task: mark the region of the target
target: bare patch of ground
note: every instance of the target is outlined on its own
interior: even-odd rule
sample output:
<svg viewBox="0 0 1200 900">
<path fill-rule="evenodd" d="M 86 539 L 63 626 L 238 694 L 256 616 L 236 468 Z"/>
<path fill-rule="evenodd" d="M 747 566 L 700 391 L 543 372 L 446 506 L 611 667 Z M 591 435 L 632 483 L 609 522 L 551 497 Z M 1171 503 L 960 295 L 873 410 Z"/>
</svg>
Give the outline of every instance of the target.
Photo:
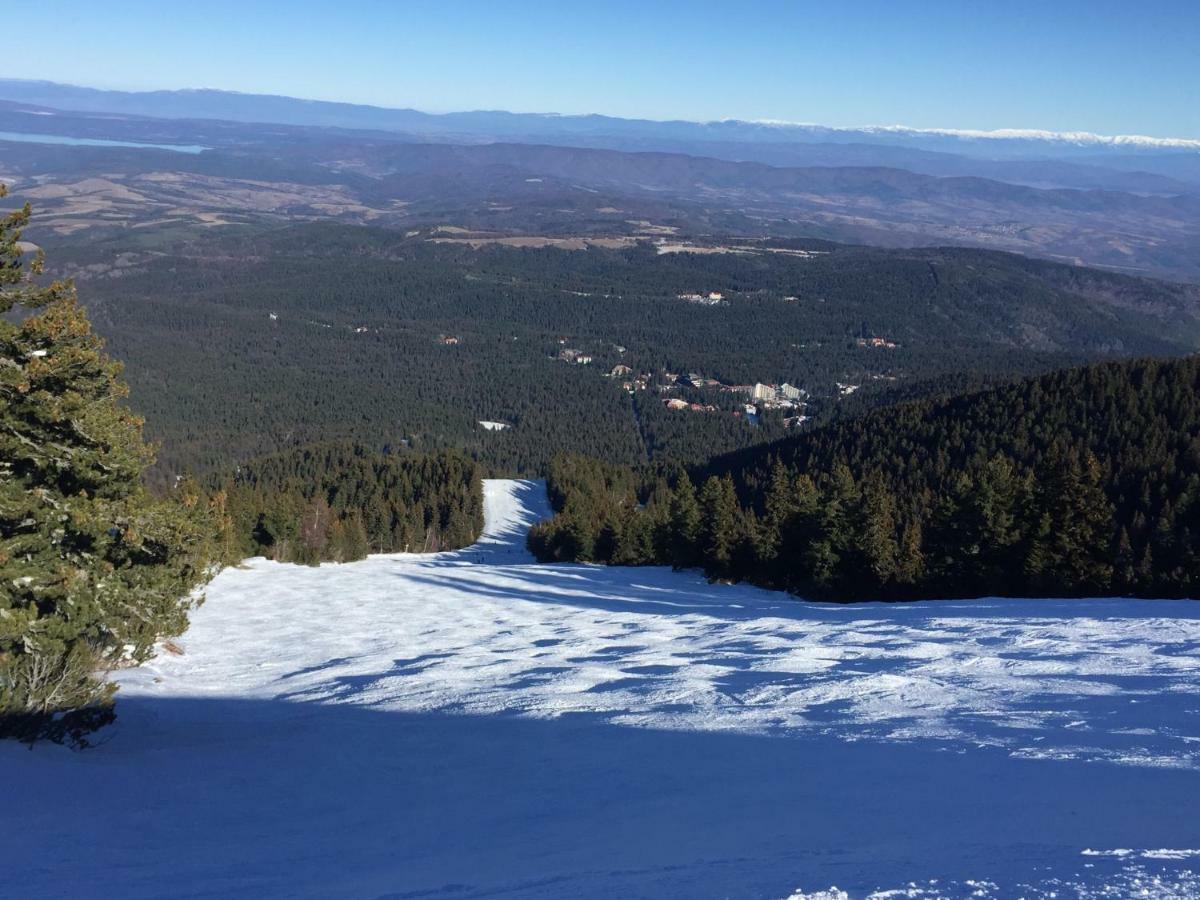
<svg viewBox="0 0 1200 900">
<path fill-rule="evenodd" d="M 678 227 L 658 224 L 655 224 L 647 220 L 626 220 L 626 223 L 635 227 L 640 234 L 663 235 L 676 235 L 679 231 Z"/>
<path fill-rule="evenodd" d="M 12 193 L 16 201 L 30 200 L 39 210 L 39 225 L 62 235 L 97 227 L 181 222 L 210 226 L 233 224 L 242 216 L 257 215 L 303 220 L 344 217 L 362 223 L 403 214 L 404 201 L 393 201 L 378 207 L 363 203 L 343 185 L 317 185 L 228 178 L 180 172 L 151 172 L 132 176 L 114 174 L 73 179 L 54 179 L 43 175 Z"/>
<path fill-rule="evenodd" d="M 553 247 L 559 249 L 575 251 L 585 250 L 593 247 L 607 249 L 618 249 L 639 243 L 639 238 L 627 236 L 607 237 L 573 237 L 523 236 L 494 237 L 488 236 L 453 237 L 436 237 L 429 240 L 434 243 L 464 244 L 476 249 L 488 245 L 535 248 Z"/>
<path fill-rule="evenodd" d="M 706 255 L 725 254 L 735 254 L 752 255 L 754 251 L 741 247 L 717 246 L 704 246 L 687 243 L 661 243 L 656 244 L 656 251 L 660 255 L 683 253 Z"/>
</svg>

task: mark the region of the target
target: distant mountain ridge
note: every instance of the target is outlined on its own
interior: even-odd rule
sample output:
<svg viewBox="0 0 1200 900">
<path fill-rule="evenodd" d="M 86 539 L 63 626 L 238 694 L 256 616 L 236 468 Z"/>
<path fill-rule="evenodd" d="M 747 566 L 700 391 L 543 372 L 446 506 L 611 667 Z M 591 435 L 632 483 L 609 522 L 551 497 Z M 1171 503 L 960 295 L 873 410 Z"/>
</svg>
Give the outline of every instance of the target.
<svg viewBox="0 0 1200 900">
<path fill-rule="evenodd" d="M 445 114 L 212 91 L 111 92 L 39 82 L 0 80 L 0 141 L 11 131 L 0 159 L 0 176 L 43 205 L 58 233 L 188 216 L 223 222 L 336 215 L 347 221 L 401 226 L 451 224 L 478 230 L 530 235 L 631 234 L 793 236 L 889 246 L 968 245 L 1017 252 L 1131 272 L 1200 282 L 1200 152 L 1167 146 L 1071 141 L 1046 133 L 983 137 L 882 127 L 855 131 L 736 121 L 704 123 L 484 112 Z M 191 158 L 158 158 L 143 144 L 205 148 Z M 130 142 L 129 147 L 79 147 L 80 142 Z"/>
<path fill-rule="evenodd" d="M 884 144 L 992 159 L 1025 159 L 1113 153 L 1153 154 L 1182 152 L 1200 155 L 1200 139 L 1117 135 L 1023 129 L 976 130 L 889 125 L 854 128 L 776 121 L 720 120 L 708 122 L 634 119 L 596 114 L 572 115 L 481 110 L 434 114 L 416 110 L 207 89 L 134 92 L 103 90 L 44 81 L 0 79 L 0 98 L 64 110 L 178 118 L 200 118 L 399 131 L 416 134 L 516 140 L 581 139 L 605 137 L 638 140 L 712 142 L 755 144 L 785 143 Z"/>
</svg>

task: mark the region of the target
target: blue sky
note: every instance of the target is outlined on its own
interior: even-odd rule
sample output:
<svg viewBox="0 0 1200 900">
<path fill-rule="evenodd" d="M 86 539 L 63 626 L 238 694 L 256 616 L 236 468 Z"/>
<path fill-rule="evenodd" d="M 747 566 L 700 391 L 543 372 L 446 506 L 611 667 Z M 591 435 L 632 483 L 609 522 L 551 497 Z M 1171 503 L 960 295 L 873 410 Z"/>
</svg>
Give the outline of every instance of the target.
<svg viewBox="0 0 1200 900">
<path fill-rule="evenodd" d="M 290 2 L 208 0 L 204 3 L 38 0 L 10 19 L 0 76 L 34 78 L 121 89 L 207 87 L 443 111 L 482 108 L 686 119 L 773 119 L 845 126 L 880 124 L 967 128 L 1019 127 L 1200 138 L 1200 0 L 1092 0 L 912 2 L 785 2 L 773 0 L 599 2 L 494 0 Z"/>
</svg>

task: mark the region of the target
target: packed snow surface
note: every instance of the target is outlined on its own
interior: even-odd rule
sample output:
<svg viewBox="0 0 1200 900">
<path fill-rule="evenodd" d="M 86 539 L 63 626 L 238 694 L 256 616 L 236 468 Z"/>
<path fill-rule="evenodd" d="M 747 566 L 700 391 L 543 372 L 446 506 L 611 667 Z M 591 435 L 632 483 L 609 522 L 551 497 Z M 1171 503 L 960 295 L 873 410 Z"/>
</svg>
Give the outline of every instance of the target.
<svg viewBox="0 0 1200 900">
<path fill-rule="evenodd" d="M 487 481 L 485 535 L 467 550 L 430 556 L 390 555 L 312 569 L 254 559 L 217 577 L 177 649 L 120 676 L 119 721 L 93 750 L 0 745 L 5 785 L 4 892 L 37 897 L 876 897 L 1200 897 L 1200 605 L 1188 601 L 1008 600 L 831 606 L 667 570 L 536 564 L 523 548 L 528 525 L 549 512 L 540 482 Z"/>
</svg>

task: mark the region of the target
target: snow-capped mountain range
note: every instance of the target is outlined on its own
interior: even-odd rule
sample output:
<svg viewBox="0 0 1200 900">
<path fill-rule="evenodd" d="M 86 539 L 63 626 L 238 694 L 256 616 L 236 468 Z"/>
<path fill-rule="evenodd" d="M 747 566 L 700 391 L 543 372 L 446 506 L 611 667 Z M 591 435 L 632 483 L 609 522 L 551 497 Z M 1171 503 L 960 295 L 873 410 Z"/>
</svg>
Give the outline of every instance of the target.
<svg viewBox="0 0 1200 900">
<path fill-rule="evenodd" d="M 932 136 L 971 141 L 1039 141 L 1048 144 L 1064 144 L 1082 147 L 1161 149 L 1200 151 L 1200 140 L 1187 138 L 1168 138 L 1139 135 L 1103 135 L 1085 131 L 1055 131 L 1038 129 L 1006 128 L 989 130 L 944 128 L 916 128 L 904 125 L 868 126 L 857 128 L 834 128 L 813 123 L 796 123 L 768 120 L 757 120 L 753 124 L 760 124 L 795 132 L 843 133 L 853 135 L 874 135 L 888 137 L 920 138 Z"/>
</svg>

